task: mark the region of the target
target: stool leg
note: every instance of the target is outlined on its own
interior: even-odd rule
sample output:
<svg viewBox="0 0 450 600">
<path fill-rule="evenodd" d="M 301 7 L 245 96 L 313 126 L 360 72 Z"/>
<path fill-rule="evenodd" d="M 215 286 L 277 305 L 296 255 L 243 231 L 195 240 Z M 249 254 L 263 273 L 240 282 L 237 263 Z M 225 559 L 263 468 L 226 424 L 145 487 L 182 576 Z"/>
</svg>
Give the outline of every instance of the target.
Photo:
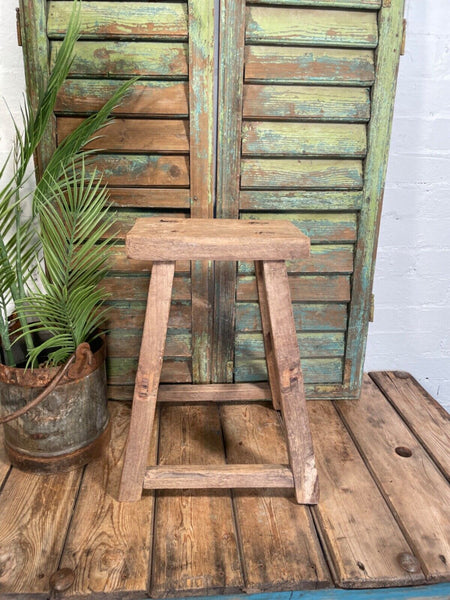
<svg viewBox="0 0 450 600">
<path fill-rule="evenodd" d="M 281 408 L 287 435 L 287 441 L 290 463 L 293 474 L 297 502 L 301 504 L 316 504 L 318 500 L 318 481 L 311 435 L 304 392 L 299 349 L 296 334 L 286 267 L 284 261 L 263 261 L 262 266 L 272 338 L 274 361 L 277 367 Z"/>
<path fill-rule="evenodd" d="M 152 269 L 137 373 L 136 377 L 130 425 L 119 493 L 119 501 L 135 501 L 141 498 L 144 478 L 153 425 L 165 344 L 171 299 L 175 262 L 155 262 Z"/>
<path fill-rule="evenodd" d="M 274 358 L 271 327 L 267 302 L 267 294 L 264 280 L 262 262 L 260 261 L 255 261 L 255 270 L 257 286 L 262 327 L 266 360 L 268 375 L 272 398 L 272 403 L 275 410 L 281 410 L 280 392 L 279 381 L 279 376 Z"/>
</svg>

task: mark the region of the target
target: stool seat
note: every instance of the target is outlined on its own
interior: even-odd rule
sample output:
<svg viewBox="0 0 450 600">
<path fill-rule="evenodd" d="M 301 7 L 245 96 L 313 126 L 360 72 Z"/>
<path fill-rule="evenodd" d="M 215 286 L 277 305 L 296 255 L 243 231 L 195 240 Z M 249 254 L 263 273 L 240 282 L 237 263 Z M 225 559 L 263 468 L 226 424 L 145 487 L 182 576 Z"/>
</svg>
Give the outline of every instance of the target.
<svg viewBox="0 0 450 600">
<path fill-rule="evenodd" d="M 132 259 L 156 261 L 187 260 L 226 260 L 233 261 L 244 260 L 248 261 L 261 260 L 290 260 L 309 256 L 310 239 L 299 231 L 295 225 L 287 221 L 274 221 L 219 219 L 191 219 L 160 217 L 161 218 L 139 218 L 127 235 L 126 242 L 127 255 Z"/>
<path fill-rule="evenodd" d="M 238 487 L 293 487 L 298 503 L 315 504 L 318 500 L 318 481 L 304 393 L 300 358 L 285 260 L 309 256 L 309 239 L 288 221 L 260 221 L 209 219 L 182 219 L 166 217 L 139 219 L 125 238 L 128 258 L 153 262 L 141 346 L 135 385 L 129 433 L 126 448 L 119 495 L 120 501 L 135 501 L 141 497 L 143 489 L 172 489 Z M 176 260 L 188 260 L 208 260 L 254 261 L 270 390 L 274 408 L 281 411 L 285 427 L 289 465 L 250 465 L 246 464 L 206 465 L 146 465 L 160 387 L 160 380 L 171 302 Z M 204 383 L 182 391 L 182 402 L 198 402 L 207 396 L 215 402 L 244 399 L 254 392 L 252 384 L 228 384 L 218 385 Z M 166 390 L 165 400 L 180 401 L 179 392 Z"/>
</svg>

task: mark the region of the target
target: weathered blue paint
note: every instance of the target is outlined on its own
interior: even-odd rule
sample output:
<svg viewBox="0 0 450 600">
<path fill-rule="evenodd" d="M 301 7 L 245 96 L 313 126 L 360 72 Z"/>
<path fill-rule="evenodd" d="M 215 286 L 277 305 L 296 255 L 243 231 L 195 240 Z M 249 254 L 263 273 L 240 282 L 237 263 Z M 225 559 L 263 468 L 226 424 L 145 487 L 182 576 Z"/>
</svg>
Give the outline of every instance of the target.
<svg viewBox="0 0 450 600">
<path fill-rule="evenodd" d="M 356 590 L 332 589 L 304 591 L 290 591 L 256 594 L 198 597 L 197 600 L 411 600 L 415 599 L 420 600 L 450 600 L 450 583 L 444 583 L 427 586 L 420 586 L 396 588 L 387 588 Z M 178 600 L 189 600 L 186 598 Z"/>
</svg>

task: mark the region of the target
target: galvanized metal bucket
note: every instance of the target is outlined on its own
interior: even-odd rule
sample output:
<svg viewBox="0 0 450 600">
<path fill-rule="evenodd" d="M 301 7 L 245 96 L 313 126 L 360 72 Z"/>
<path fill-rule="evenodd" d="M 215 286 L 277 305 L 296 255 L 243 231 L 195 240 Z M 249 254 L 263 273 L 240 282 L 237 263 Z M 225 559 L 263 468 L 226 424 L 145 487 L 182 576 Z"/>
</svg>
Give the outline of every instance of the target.
<svg viewBox="0 0 450 600">
<path fill-rule="evenodd" d="M 7 454 L 12 464 L 21 469 L 36 472 L 55 472 L 71 470 L 85 464 L 102 453 L 104 446 L 109 442 L 109 416 L 107 408 L 107 396 L 105 362 L 105 344 L 103 339 L 97 351 L 91 352 L 87 344 L 83 348 L 79 347 L 75 359 L 58 384 L 41 403 L 14 419 L 4 424 L 5 446 Z M 0 392 L 1 414 L 4 415 L 18 411 L 46 389 L 58 374 L 59 368 L 22 369 L 0 365 Z"/>
</svg>

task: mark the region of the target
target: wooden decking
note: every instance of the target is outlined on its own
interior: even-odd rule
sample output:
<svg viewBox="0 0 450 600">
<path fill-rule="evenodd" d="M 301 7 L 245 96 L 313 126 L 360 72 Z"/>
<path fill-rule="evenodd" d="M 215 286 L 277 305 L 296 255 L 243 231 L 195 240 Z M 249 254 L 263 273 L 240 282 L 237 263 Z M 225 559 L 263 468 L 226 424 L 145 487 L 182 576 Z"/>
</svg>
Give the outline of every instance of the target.
<svg viewBox="0 0 450 600">
<path fill-rule="evenodd" d="M 0 598 L 81 598 L 178 597 L 273 592 L 267 598 L 298 597 L 281 592 L 324 589 L 301 597 L 330 598 L 335 588 L 391 588 L 411 585 L 401 598 L 450 598 L 450 546 L 450 443 L 449 416 L 407 373 L 382 372 L 365 377 L 361 401 L 308 402 L 322 496 L 317 507 L 297 506 L 291 490 L 147 492 L 141 502 L 119 504 L 116 499 L 130 410 L 126 404 L 112 403 L 113 433 L 108 455 L 82 470 L 51 476 L 28 475 L 10 468 L 2 455 L 0 465 Z M 153 440 L 149 460 L 162 463 L 287 462 L 279 416 L 265 403 L 240 404 L 160 405 L 159 435 Z M 65 592 L 50 591 L 50 576 L 59 569 L 73 570 L 74 582 Z"/>
</svg>

